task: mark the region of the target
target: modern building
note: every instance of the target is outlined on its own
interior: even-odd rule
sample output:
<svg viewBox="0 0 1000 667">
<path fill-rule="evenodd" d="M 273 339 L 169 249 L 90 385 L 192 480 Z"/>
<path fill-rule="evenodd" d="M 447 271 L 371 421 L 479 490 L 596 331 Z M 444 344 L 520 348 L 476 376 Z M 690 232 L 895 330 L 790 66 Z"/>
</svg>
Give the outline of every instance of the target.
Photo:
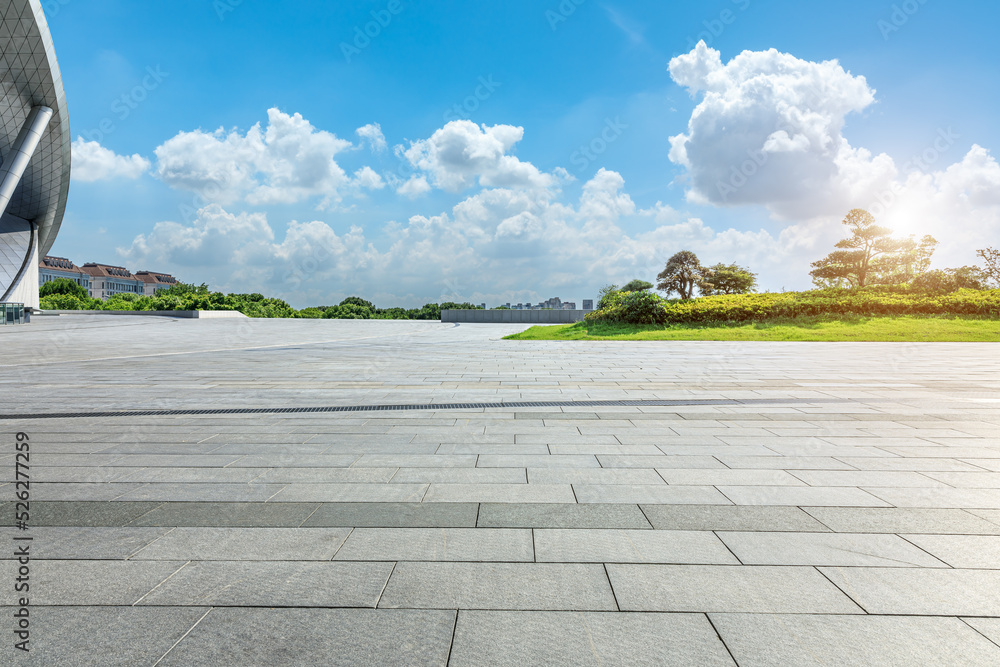
<svg viewBox="0 0 1000 667">
<path fill-rule="evenodd" d="M 77 266 L 70 259 L 49 256 L 45 256 L 38 265 L 38 281 L 39 287 L 54 280 L 61 279 L 70 279 L 90 291 L 90 275 Z"/>
<path fill-rule="evenodd" d="M 141 296 L 145 295 L 145 282 L 131 273 L 127 268 L 94 263 L 86 263 L 81 269 L 90 276 L 90 297 L 104 300 L 114 295 L 125 293 Z"/>
<path fill-rule="evenodd" d="M 594 310 L 594 301 L 589 299 L 585 299 L 582 301 L 583 305 L 583 310 L 587 311 L 588 310 Z"/>
<path fill-rule="evenodd" d="M 39 258 L 46 255 L 54 242 L 64 216 L 70 180 L 71 157 L 69 117 L 59 67 L 40 0 L 0 0 L 0 273 L 0 302 L 19 303 L 32 308 L 38 308 Z"/>
<path fill-rule="evenodd" d="M 168 289 L 178 283 L 176 278 L 168 274 L 146 271 L 140 271 L 135 273 L 135 277 L 143 282 L 145 288 L 141 295 L 148 296 L 152 296 L 161 290 Z"/>
</svg>

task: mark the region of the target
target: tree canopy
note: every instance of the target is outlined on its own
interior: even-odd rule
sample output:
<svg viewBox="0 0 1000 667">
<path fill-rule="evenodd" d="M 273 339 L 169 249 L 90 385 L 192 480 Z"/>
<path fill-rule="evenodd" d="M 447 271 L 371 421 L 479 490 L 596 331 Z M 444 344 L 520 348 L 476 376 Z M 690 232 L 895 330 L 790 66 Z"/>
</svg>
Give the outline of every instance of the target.
<svg viewBox="0 0 1000 667">
<path fill-rule="evenodd" d="M 718 263 L 709 268 L 710 275 L 709 282 L 703 282 L 700 287 L 701 294 L 705 296 L 718 295 L 745 294 L 754 292 L 757 288 L 756 274 L 751 272 L 748 268 L 742 267 L 736 264 L 728 264 Z"/>
<path fill-rule="evenodd" d="M 657 289 L 669 293 L 676 293 L 683 299 L 692 299 L 696 287 L 704 288 L 711 285 L 709 278 L 710 271 L 701 265 L 695 253 L 685 250 L 677 253 L 669 259 L 663 271 L 657 276 L 658 280 Z"/>
<path fill-rule="evenodd" d="M 912 235 L 901 239 L 893 237 L 891 229 L 877 225 L 875 219 L 867 210 L 853 208 L 842 223 L 849 228 L 850 236 L 836 243 L 836 250 L 817 262 L 812 263 L 813 269 L 810 274 L 818 287 L 863 287 L 867 285 L 908 283 L 928 269 L 937 242 L 932 236 L 924 236 L 918 243 Z"/>
<path fill-rule="evenodd" d="M 40 286 L 39 291 L 40 298 L 50 297 L 56 295 L 69 295 L 81 300 L 89 300 L 90 296 L 88 290 L 71 279 L 65 278 L 60 278 L 47 282 Z"/>
<path fill-rule="evenodd" d="M 653 288 L 654 286 L 652 283 L 638 279 L 634 279 L 621 288 L 621 292 L 634 292 L 645 291 Z"/>
</svg>

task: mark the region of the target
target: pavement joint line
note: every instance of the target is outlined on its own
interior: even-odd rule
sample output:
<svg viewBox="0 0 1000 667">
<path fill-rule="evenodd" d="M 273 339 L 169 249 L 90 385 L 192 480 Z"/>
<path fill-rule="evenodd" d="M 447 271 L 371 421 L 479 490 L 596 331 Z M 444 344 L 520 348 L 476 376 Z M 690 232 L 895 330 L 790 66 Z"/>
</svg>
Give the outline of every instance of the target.
<svg viewBox="0 0 1000 667">
<path fill-rule="evenodd" d="M 210 607 L 175 643 L 151 666 L 155 667 L 161 663 L 173 649 L 185 639 L 202 621 L 209 614 L 216 608 L 214 607 Z"/>
<path fill-rule="evenodd" d="M 177 409 L 165 410 L 136 410 L 46 413 L 0 414 L 0 420 L 65 419 L 119 417 L 172 416 L 204 416 L 234 414 L 288 414 L 440 410 L 499 409 L 538 407 L 671 407 L 698 406 L 736 406 L 802 404 L 840 404 L 857 402 L 850 399 L 818 398 L 800 399 L 776 398 L 772 399 L 637 399 L 558 401 L 506 401 L 485 403 L 391 404 L 307 407 Z"/>
</svg>

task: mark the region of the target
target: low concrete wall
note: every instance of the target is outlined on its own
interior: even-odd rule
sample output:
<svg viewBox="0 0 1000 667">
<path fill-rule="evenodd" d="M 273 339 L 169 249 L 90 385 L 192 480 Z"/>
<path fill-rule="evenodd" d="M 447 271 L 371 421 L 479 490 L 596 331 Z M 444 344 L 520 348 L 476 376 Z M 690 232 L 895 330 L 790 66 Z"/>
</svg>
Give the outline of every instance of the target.
<svg viewBox="0 0 1000 667">
<path fill-rule="evenodd" d="M 583 320 L 586 313 L 593 311 L 575 310 L 442 310 L 441 322 L 472 323 L 506 323 L 549 324 L 574 323 Z"/>
<path fill-rule="evenodd" d="M 118 311 L 96 310 L 46 310 L 44 311 L 35 311 L 33 315 L 42 317 L 49 316 L 79 315 L 122 316 L 152 316 L 194 319 L 239 318 L 246 318 L 246 316 L 238 311 Z"/>
</svg>

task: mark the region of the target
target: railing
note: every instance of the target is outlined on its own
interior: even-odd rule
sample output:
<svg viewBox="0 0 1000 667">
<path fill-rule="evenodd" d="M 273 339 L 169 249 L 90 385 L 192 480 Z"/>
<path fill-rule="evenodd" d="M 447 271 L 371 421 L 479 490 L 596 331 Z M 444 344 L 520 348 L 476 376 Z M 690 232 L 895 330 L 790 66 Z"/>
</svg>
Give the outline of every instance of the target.
<svg viewBox="0 0 1000 667">
<path fill-rule="evenodd" d="M 26 322 L 24 304 L 20 303 L 6 303 L 0 303 L 0 325 L 5 325 L 22 324 Z"/>
</svg>

